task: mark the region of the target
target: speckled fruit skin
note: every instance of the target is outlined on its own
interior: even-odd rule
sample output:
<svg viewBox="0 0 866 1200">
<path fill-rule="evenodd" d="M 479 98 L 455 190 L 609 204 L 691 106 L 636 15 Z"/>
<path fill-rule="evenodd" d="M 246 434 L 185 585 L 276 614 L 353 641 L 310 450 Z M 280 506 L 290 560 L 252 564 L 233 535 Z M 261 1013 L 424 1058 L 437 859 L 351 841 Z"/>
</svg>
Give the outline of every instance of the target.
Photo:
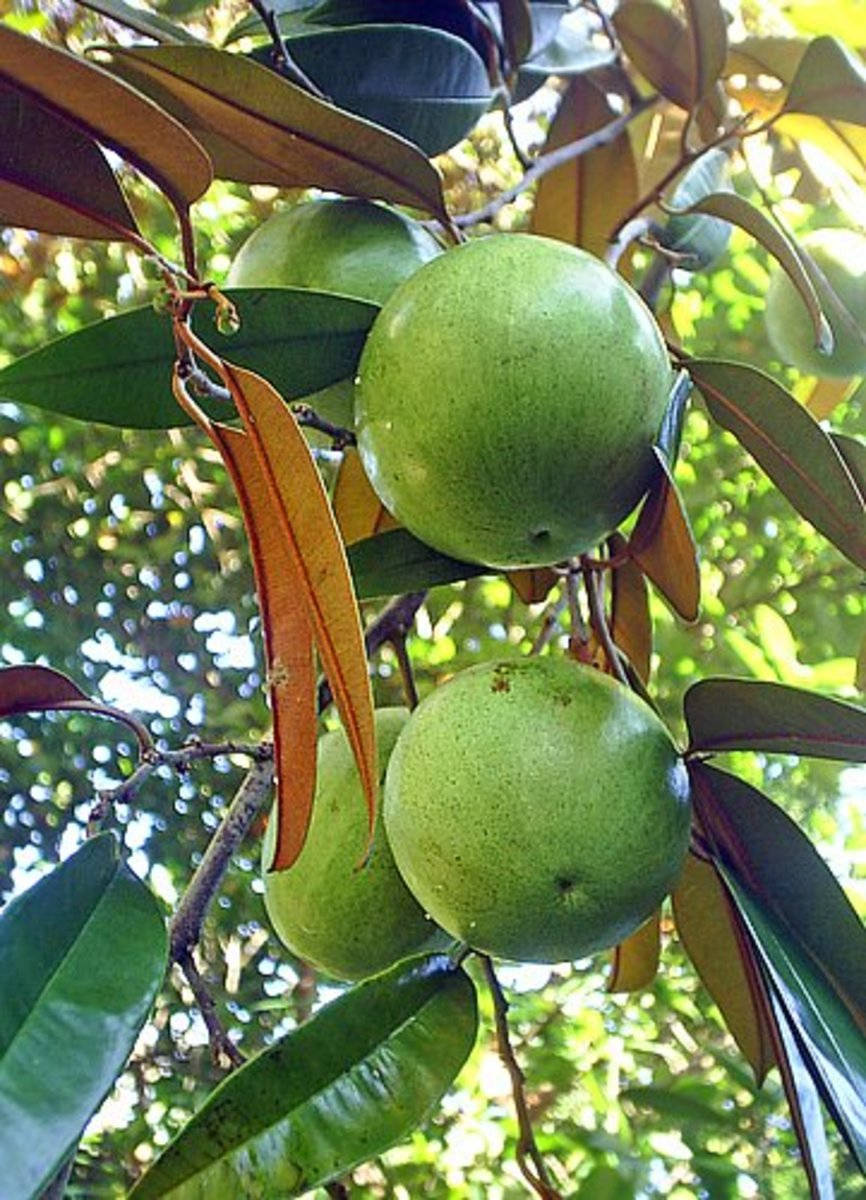
<svg viewBox="0 0 866 1200">
<path fill-rule="evenodd" d="M 385 783 L 384 820 L 398 869 L 427 912 L 450 934 L 487 953 L 509 959 L 543 962 L 572 960 L 616 944 L 645 922 L 678 878 L 689 840 L 690 804 L 687 772 L 665 727 L 643 701 L 605 675 L 566 659 L 529 658 L 483 664 L 460 673 L 425 699 L 410 718 L 392 754 Z"/>
<path fill-rule="evenodd" d="M 523 234 L 498 234 L 468 242 L 425 265 L 394 292 L 373 325 L 360 360 L 356 394 L 356 428 L 365 469 L 382 501 L 416 536 L 454 557 L 500 567 L 552 564 L 589 549 L 628 515 L 649 484 L 653 467 L 651 447 L 667 405 L 672 373 L 661 334 L 650 311 L 628 284 L 592 255 L 554 240 Z"/>
<path fill-rule="evenodd" d="M 853 231 L 839 228 L 827 228 L 807 234 L 800 242 L 815 260 L 848 312 L 841 314 L 823 284 L 817 282 L 816 289 L 834 334 L 835 346 L 831 355 L 822 354 L 816 347 L 813 326 L 804 303 L 781 267 L 773 267 L 766 299 L 765 321 L 770 342 L 781 360 L 807 374 L 832 377 L 845 377 L 866 372 L 866 237 Z"/>
<path fill-rule="evenodd" d="M 267 872 L 264 867 L 272 858 L 275 838 L 274 821 L 269 822 L 262 853 L 265 906 L 275 932 L 291 952 L 338 979 L 359 980 L 424 947 L 436 929 L 407 889 L 394 864 L 380 815 L 377 819 L 372 853 L 363 868 L 357 869 L 367 842 L 366 806 L 352 754 L 342 729 L 326 733 L 319 741 L 317 791 L 308 839 L 296 863 L 285 872 Z M 388 708 L 377 710 L 376 723 L 381 778 L 397 737 L 409 717 L 406 709 Z"/>
</svg>

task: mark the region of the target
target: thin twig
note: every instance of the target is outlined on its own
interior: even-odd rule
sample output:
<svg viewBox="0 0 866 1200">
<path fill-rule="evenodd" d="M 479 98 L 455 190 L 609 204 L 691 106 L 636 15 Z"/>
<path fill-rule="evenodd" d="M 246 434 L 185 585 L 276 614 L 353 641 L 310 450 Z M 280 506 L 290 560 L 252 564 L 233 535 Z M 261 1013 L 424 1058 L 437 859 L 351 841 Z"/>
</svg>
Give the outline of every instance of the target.
<svg viewBox="0 0 866 1200">
<path fill-rule="evenodd" d="M 338 450 L 357 445 L 356 435 L 353 431 L 341 426 L 335 425 L 318 415 L 312 407 L 306 403 L 299 402 L 290 406 L 298 424 L 319 431 L 332 439 L 332 448 Z"/>
<path fill-rule="evenodd" d="M 403 691 L 409 709 L 413 710 L 417 707 L 419 699 L 411 662 L 408 652 L 405 633 L 391 640 L 391 644 L 398 663 Z"/>
<path fill-rule="evenodd" d="M 619 652 L 613 641 L 606 617 L 600 593 L 600 574 L 590 567 L 584 558 L 582 562 L 582 570 L 584 585 L 587 596 L 592 629 L 602 648 L 611 669 L 619 681 L 626 686 L 630 686 Z"/>
<path fill-rule="evenodd" d="M 572 655 L 581 661 L 585 661 L 588 656 L 586 649 L 589 640 L 580 609 L 577 587 L 578 570 L 576 566 L 570 566 L 564 578 L 563 585 L 567 600 L 570 619 L 569 649 Z"/>
<path fill-rule="evenodd" d="M 260 0 L 249 0 L 250 5 L 261 18 L 273 43 L 272 59 L 275 69 L 292 82 L 310 92 L 319 99 L 326 100 L 329 99 L 318 86 L 298 65 L 294 60 L 279 29 L 278 19 L 274 10 Z"/>
<path fill-rule="evenodd" d="M 386 643 L 394 643 L 395 639 L 405 635 L 411 628 L 417 612 L 426 597 L 426 592 L 414 592 L 398 597 L 389 604 L 369 627 L 364 635 L 367 654 L 371 656 Z M 331 688 L 325 679 L 319 683 L 317 708 L 320 715 L 332 701 Z"/>
<path fill-rule="evenodd" d="M 226 1066 L 226 1059 L 233 1069 L 243 1064 L 246 1058 L 231 1039 L 221 1023 L 215 1004 L 199 971 L 195 964 L 192 952 L 188 950 L 179 957 L 178 962 L 188 982 L 208 1032 L 213 1061 L 216 1066 Z"/>
<path fill-rule="evenodd" d="M 531 656 L 538 655 L 546 647 L 556 634 L 559 623 L 559 619 L 567 604 L 567 598 L 563 591 L 549 606 L 544 615 L 542 624 L 529 652 Z"/>
<path fill-rule="evenodd" d="M 492 962 L 488 956 L 479 955 L 493 1003 L 499 1055 L 510 1077 L 520 1135 L 517 1146 L 516 1157 L 522 1173 L 533 1190 L 544 1200 L 563 1200 L 561 1193 L 554 1188 L 544 1161 L 535 1139 L 525 1093 L 525 1077 L 518 1063 L 510 1040 L 507 1016 L 509 1006 L 495 973 Z M 534 1171 L 530 1168 L 527 1158 L 533 1163 Z"/>
<path fill-rule="evenodd" d="M 225 816 L 210 842 L 178 906 L 170 925 L 170 952 L 172 961 L 181 961 L 183 955 L 189 953 L 199 940 L 205 914 L 233 855 L 242 841 L 270 791 L 274 776 L 274 764 L 270 761 L 255 763 L 246 775 L 234 797 Z"/>
<path fill-rule="evenodd" d="M 653 95 L 639 101 L 625 113 L 620 115 L 606 125 L 581 138 L 537 158 L 518 183 L 502 192 L 485 205 L 472 212 L 456 216 L 453 221 L 459 228 L 465 228 L 489 221 L 504 207 L 511 203 L 539 179 L 551 171 L 587 153 L 616 139 L 633 119 L 656 103 L 660 97 Z"/>
</svg>

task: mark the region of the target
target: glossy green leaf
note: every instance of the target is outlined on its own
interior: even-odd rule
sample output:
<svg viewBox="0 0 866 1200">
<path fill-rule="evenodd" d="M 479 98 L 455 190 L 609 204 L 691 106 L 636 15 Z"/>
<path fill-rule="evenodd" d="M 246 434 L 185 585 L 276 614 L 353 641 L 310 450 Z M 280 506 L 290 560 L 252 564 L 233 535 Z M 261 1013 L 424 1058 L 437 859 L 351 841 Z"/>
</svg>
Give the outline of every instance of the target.
<svg viewBox="0 0 866 1200">
<path fill-rule="evenodd" d="M 111 47 L 100 50 L 111 70 L 153 98 L 192 130 L 211 155 L 218 178 L 288 187 L 315 186 L 347 194 L 384 199 L 445 216 L 440 176 L 419 149 L 405 140 L 321 100 L 249 58 L 205 46 Z"/>
<path fill-rule="evenodd" d="M 22 34 L 0 23 L 0 79 L 13 88 L 27 93 L 30 98 L 76 126 L 81 132 L 107 146 L 144 173 L 179 206 L 186 206 L 199 198 L 211 182 L 211 162 L 201 145 L 186 128 L 160 107 L 95 64 Z"/>
<path fill-rule="evenodd" d="M 408 960 L 352 989 L 223 1081 L 130 1194 L 131 1200 L 193 1200 L 248 1196 L 296 1197 L 352 1168 L 408 1135 L 438 1102 L 471 1051 L 476 1035 L 477 1019 L 474 987 L 465 972 L 441 955 Z"/>
<path fill-rule="evenodd" d="M 866 125 L 866 67 L 860 59 L 840 41 L 834 37 L 822 36 L 809 43 L 793 77 L 785 100 L 784 111 L 838 120 L 857 125 Z"/>
<path fill-rule="evenodd" d="M 357 542 L 346 549 L 358 599 L 363 600 L 421 590 L 438 585 L 489 573 L 489 569 L 477 564 L 463 562 L 441 554 L 412 535 L 402 527 Z"/>
<path fill-rule="evenodd" d="M 682 211 L 690 213 L 701 213 L 724 220 L 745 230 L 777 259 L 805 303 L 812 321 L 816 345 L 828 352 L 833 348 L 832 331 L 822 311 L 819 296 L 793 242 L 783 230 L 773 222 L 757 207 L 733 191 L 720 191 L 705 196 Z"/>
<path fill-rule="evenodd" d="M 322 0 L 304 15 L 309 26 L 332 27 L 378 23 L 402 25 L 420 25 L 442 30 L 464 40 L 475 49 L 480 57 L 486 61 L 496 52 L 493 31 L 480 19 L 475 6 L 466 4 L 464 0 Z"/>
<path fill-rule="evenodd" d="M 105 833 L 85 843 L 73 856 L 8 904 L 0 916 L 0 1154 L 2 1195 L 21 1200 L 39 1196 L 77 1141 L 85 1125 L 122 1069 L 149 1011 L 165 969 L 167 944 L 164 924 L 152 895 L 121 861 L 115 836 Z"/>
<path fill-rule="evenodd" d="M 695 1079 L 679 1079 L 667 1087 L 645 1086 L 628 1087 L 620 1091 L 619 1097 L 637 1106 L 650 1108 L 662 1118 L 662 1123 L 679 1128 L 684 1124 L 693 1124 L 705 1128 L 728 1129 L 735 1128 L 739 1120 L 739 1114 L 735 1111 L 722 1109 L 715 1102 L 715 1093 L 712 1085 Z"/>
<path fill-rule="evenodd" d="M 693 99 L 698 100 L 707 95 L 723 71 L 727 52 L 727 23 L 724 11 L 718 0 L 684 0 L 692 49 L 694 88 Z"/>
<path fill-rule="evenodd" d="M 617 56 L 611 45 L 600 45 L 593 39 L 593 24 L 590 14 L 584 10 L 567 11 L 557 5 L 533 4 L 532 11 L 536 34 L 531 55 L 520 67 L 513 99 L 516 103 L 528 97 L 551 75 L 566 77 L 582 74 L 609 65 Z M 539 36 L 539 26 L 544 29 L 544 20 L 551 24 L 558 11 L 559 20 L 553 36 L 546 39 Z M 551 13 L 540 14 L 538 10 L 555 10 Z"/>
<path fill-rule="evenodd" d="M 85 7 L 101 14 L 120 24 L 160 43 L 171 44 L 197 44 L 200 40 L 186 29 L 152 10 L 127 4 L 122 0 L 77 0 Z"/>
<path fill-rule="evenodd" d="M 778 1057 L 781 1077 L 810 1190 L 811 1200 L 835 1200 L 832 1169 L 819 1093 L 802 1053 L 791 1021 L 777 993 L 769 986 L 769 999 L 779 1047 Z"/>
<path fill-rule="evenodd" d="M 73 125 L 0 80 L 0 222 L 42 232 L 92 239 L 122 240 L 128 232 L 137 232 L 136 223 L 105 155 L 95 141 Z"/>
<path fill-rule="evenodd" d="M 714 419 L 738 438 L 793 506 L 857 566 L 866 567 L 866 508 L 861 494 L 835 444 L 803 406 L 771 377 L 746 364 L 696 359 L 687 364 L 689 372 L 701 392 Z"/>
<path fill-rule="evenodd" d="M 465 137 L 491 104 L 492 94 L 485 64 L 468 42 L 442 30 L 419 25 L 370 24 L 300 33 L 286 39 L 293 60 L 338 107 L 384 127 L 419 146 L 428 156 L 442 153 Z M 256 60 L 268 66 L 272 49 L 266 46 L 254 52 Z"/>
<path fill-rule="evenodd" d="M 791 1025 L 800 1050 L 811 1075 L 862 1172 L 866 1175 L 866 1037 L 826 977 L 800 943 L 744 885 L 735 869 L 726 869 L 722 864 L 721 873 L 761 955 L 772 987 Z M 861 932 L 866 943 L 866 931 Z"/>
<path fill-rule="evenodd" d="M 681 213 L 680 210 L 687 210 L 724 186 L 730 161 L 727 153 L 718 147 L 709 151 L 694 163 L 683 176 L 671 199 L 669 210 L 672 214 L 657 236 L 660 245 L 685 257 L 677 263 L 689 271 L 707 267 L 726 250 L 731 232 L 730 222 L 706 213 Z"/>
<path fill-rule="evenodd" d="M 729 773 L 695 761 L 689 764 L 696 814 L 715 854 L 786 927 L 820 967 L 865 1033 L 866 1029 L 866 930 L 836 879 L 806 835 L 784 811 L 755 788 Z"/>
<path fill-rule="evenodd" d="M 689 753 L 725 750 L 751 750 L 802 755 L 866 763 L 866 710 L 852 704 L 774 682 L 731 678 L 706 678 L 691 686 L 684 697 L 684 711 L 690 734 Z"/>
<path fill-rule="evenodd" d="M 22 357 L 0 371 L 0 397 L 69 414 L 80 419 L 131 428 L 165 428 L 190 423 L 171 395 L 171 372 L 176 352 L 169 321 L 144 307 L 86 327 Z M 357 299 L 303 289 L 233 289 L 226 292 L 237 304 L 242 328 L 228 340 L 214 329 L 208 305 L 198 305 L 193 325 L 217 347 L 225 343 L 234 361 L 267 377 L 287 400 L 299 398 L 353 374 L 368 330 L 379 308 Z M 231 403 L 208 402 L 205 406 L 213 416 L 227 418 L 235 415 Z"/>
</svg>

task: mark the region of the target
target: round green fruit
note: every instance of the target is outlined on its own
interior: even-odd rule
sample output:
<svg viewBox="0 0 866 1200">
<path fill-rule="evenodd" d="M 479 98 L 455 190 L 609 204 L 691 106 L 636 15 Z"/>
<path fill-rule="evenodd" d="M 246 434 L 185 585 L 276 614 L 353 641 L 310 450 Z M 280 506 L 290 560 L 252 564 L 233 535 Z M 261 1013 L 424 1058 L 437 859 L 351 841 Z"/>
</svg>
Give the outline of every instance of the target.
<svg viewBox="0 0 866 1200">
<path fill-rule="evenodd" d="M 380 816 L 376 820 L 372 850 L 367 861 L 359 867 L 367 840 L 366 806 L 351 749 L 342 730 L 334 730 L 319 739 L 316 795 L 308 838 L 295 864 L 286 871 L 270 872 L 263 868 L 272 860 L 275 840 L 275 820 L 269 821 L 262 852 L 265 907 L 276 934 L 292 953 L 338 979 L 361 979 L 424 947 L 436 929 L 407 889 L 394 864 Z M 381 777 L 399 733 L 409 717 L 405 709 L 385 708 L 375 713 Z"/>
<path fill-rule="evenodd" d="M 275 213 L 248 238 L 233 261 L 226 280 L 226 287 L 297 287 L 337 293 L 382 305 L 400 284 L 426 262 L 443 252 L 439 244 L 420 223 L 389 207 L 362 199 L 321 198 Z M 351 428 L 353 421 L 353 381 L 344 379 L 306 398 L 318 415 L 340 427 Z"/>
<path fill-rule="evenodd" d="M 530 658 L 484 664 L 464 671 L 426 698 L 411 716 L 392 754 L 385 782 L 384 821 L 396 863 L 408 885 L 430 916 L 450 934 L 479 950 L 508 959 L 544 962 L 574 960 L 615 944 L 636 930 L 653 912 L 680 875 L 689 840 L 690 806 L 687 771 L 665 727 L 642 700 L 607 676 L 567 659 Z"/>
<path fill-rule="evenodd" d="M 362 353 L 356 390 L 356 429 L 365 470 L 385 506 L 418 537 L 453 557 L 505 568 L 553 564 L 589 549 L 621 522 L 645 492 L 655 471 L 652 447 L 667 405 L 673 375 L 662 337 L 650 311 L 625 281 L 589 253 L 547 238 L 516 234 L 488 236 L 463 245 L 425 265 L 395 291 L 373 324 Z"/>
<path fill-rule="evenodd" d="M 800 243 L 814 259 L 836 296 L 834 297 L 822 281 L 814 281 L 821 304 L 834 335 L 834 350 L 828 355 L 819 351 L 815 343 L 815 333 L 806 306 L 785 272 L 778 265 L 773 268 L 766 298 L 765 321 L 770 342 L 781 360 L 810 375 L 843 377 L 866 373 L 866 237 L 849 229 L 827 228 L 807 234 Z"/>
</svg>

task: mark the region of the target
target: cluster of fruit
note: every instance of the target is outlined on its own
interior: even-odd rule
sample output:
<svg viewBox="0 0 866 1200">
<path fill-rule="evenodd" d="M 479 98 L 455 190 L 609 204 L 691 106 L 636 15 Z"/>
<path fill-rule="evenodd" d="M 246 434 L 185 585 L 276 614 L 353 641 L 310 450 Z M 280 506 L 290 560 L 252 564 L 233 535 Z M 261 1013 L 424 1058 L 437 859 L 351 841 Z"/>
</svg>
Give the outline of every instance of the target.
<svg viewBox="0 0 866 1200">
<path fill-rule="evenodd" d="M 358 200 L 317 200 L 276 215 L 251 237 L 232 266 L 229 286 L 306 286 L 351 295 L 382 305 L 364 346 L 357 377 L 315 398 L 322 416 L 355 429 L 365 472 L 385 507 L 417 537 L 450 556 L 498 568 L 554 565 L 588 551 L 620 524 L 646 492 L 654 471 L 653 445 L 666 412 L 674 375 L 663 339 L 651 311 L 625 281 L 593 256 L 560 242 L 523 234 L 482 236 L 445 253 L 423 226 L 388 208 Z M 362 978 L 444 935 L 495 956 L 532 961 L 573 960 L 621 941 L 651 915 L 678 877 L 688 844 L 690 815 L 688 775 L 668 732 L 648 706 L 618 682 L 570 660 L 537 658 L 488 663 L 461 673 L 430 695 L 412 714 L 389 708 L 377 713 L 384 800 L 370 855 L 359 867 L 366 839 L 360 785 L 344 734 L 330 732 L 320 743 L 318 791 L 307 845 L 291 870 L 264 874 L 267 910 L 279 935 L 293 952 L 339 978 Z M 794 316 L 802 305 L 785 280 L 774 280 L 768 301 L 771 334 L 792 361 L 798 362 Z M 831 237 L 811 247 L 833 285 L 839 285 Z M 851 366 L 852 342 L 837 325 L 835 370 Z M 266 866 L 272 856 L 272 833 L 263 850 Z"/>
</svg>

